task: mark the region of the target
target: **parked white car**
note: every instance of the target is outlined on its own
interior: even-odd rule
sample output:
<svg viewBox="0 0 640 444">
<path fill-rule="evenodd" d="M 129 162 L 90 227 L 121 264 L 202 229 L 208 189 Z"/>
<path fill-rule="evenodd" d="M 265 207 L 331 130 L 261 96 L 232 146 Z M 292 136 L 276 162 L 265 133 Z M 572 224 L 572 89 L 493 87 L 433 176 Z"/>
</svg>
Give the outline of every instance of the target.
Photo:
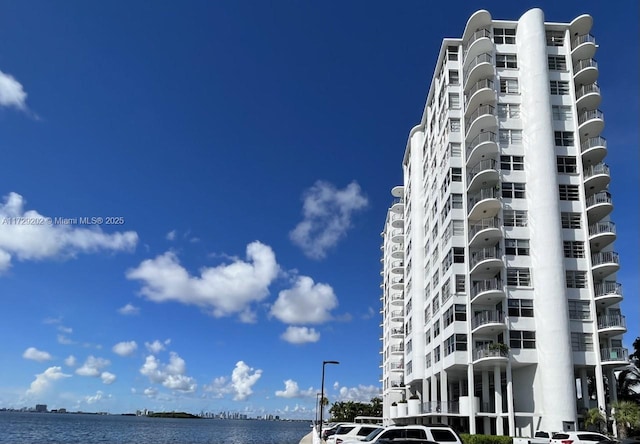
<svg viewBox="0 0 640 444">
<path fill-rule="evenodd" d="M 584 431 L 573 431 L 571 432 L 561 432 L 553 434 L 550 444 L 592 444 L 600 442 L 610 442 L 613 444 L 615 441 L 600 433 Z"/>
<path fill-rule="evenodd" d="M 335 434 L 327 437 L 326 440 L 327 444 L 341 444 L 347 440 L 358 442 L 362 441 L 363 439 L 376 430 L 381 428 L 380 426 L 369 424 L 346 424 L 338 427 Z"/>
<path fill-rule="evenodd" d="M 340 444 L 359 444 L 363 442 L 370 443 L 386 442 L 401 439 L 405 440 L 408 439 L 425 440 L 440 444 L 462 444 L 462 440 L 452 428 L 444 425 L 395 425 L 386 427 L 381 431 L 373 432 L 362 440 L 358 441 L 354 440 L 345 440 Z"/>
</svg>

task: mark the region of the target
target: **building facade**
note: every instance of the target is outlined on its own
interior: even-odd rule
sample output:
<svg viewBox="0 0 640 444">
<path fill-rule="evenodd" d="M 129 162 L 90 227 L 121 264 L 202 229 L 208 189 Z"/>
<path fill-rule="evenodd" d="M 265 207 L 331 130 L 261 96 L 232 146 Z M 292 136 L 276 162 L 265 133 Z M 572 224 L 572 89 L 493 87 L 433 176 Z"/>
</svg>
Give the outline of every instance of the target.
<svg viewBox="0 0 640 444">
<path fill-rule="evenodd" d="M 484 10 L 472 14 L 461 38 L 443 40 L 421 122 L 410 132 L 403 161 L 404 183 L 391 190 L 394 200 L 388 212 L 382 236 L 382 380 L 385 423 L 447 423 L 465 432 L 529 436 L 536 430 L 560 431 L 580 428 L 584 413 L 595 406 L 608 413 L 616 397 L 614 369 L 627 363 L 629 353 L 621 346 L 626 321 L 620 310 L 621 286 L 615 281 L 619 263 L 613 244 L 616 238 L 615 224 L 608 218 L 613 209 L 609 186 L 603 113 L 598 109 L 601 100 L 591 16 L 581 15 L 570 23 L 546 22 L 542 10 L 533 8 L 516 21 L 495 20 Z"/>
</svg>

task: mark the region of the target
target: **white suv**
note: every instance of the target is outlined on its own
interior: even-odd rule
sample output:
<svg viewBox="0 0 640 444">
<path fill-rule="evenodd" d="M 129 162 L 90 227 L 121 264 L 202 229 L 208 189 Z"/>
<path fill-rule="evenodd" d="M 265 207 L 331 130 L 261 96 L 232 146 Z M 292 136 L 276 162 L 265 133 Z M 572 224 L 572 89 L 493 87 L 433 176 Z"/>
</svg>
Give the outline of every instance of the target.
<svg viewBox="0 0 640 444">
<path fill-rule="evenodd" d="M 372 424 L 345 424 L 339 426 L 334 434 L 326 438 L 326 444 L 341 444 L 348 440 L 350 441 L 359 442 L 373 432 L 381 428 L 382 427 Z"/>
<path fill-rule="evenodd" d="M 385 428 L 377 433 L 373 432 L 363 440 L 359 441 L 344 440 L 341 444 L 351 444 L 365 442 L 371 443 L 384 442 L 396 439 L 413 439 L 426 440 L 441 444 L 462 444 L 461 439 L 451 427 L 444 425 L 394 425 Z"/>
<path fill-rule="evenodd" d="M 550 444 L 592 444 L 600 442 L 608 442 L 615 443 L 609 438 L 601 433 L 582 431 L 574 431 L 572 432 L 561 432 L 553 434 Z"/>
</svg>

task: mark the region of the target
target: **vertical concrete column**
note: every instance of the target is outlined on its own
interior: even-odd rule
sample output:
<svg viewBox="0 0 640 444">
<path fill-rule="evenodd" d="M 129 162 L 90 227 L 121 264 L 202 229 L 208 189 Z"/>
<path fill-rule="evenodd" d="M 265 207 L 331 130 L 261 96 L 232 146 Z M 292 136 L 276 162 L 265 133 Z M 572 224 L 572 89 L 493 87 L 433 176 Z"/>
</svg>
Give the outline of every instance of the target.
<svg viewBox="0 0 640 444">
<path fill-rule="evenodd" d="M 618 401 L 617 394 L 617 387 L 616 380 L 614 372 L 612 368 L 608 369 L 607 379 L 608 377 L 610 399 L 612 404 L 616 403 Z"/>
<path fill-rule="evenodd" d="M 440 374 L 441 376 L 441 382 L 440 386 L 441 390 L 441 413 L 448 413 L 448 379 L 446 371 L 442 370 Z M 448 416 L 442 416 L 439 420 L 444 424 L 448 424 Z"/>
<path fill-rule="evenodd" d="M 544 19 L 541 9 L 531 9 L 520 18 L 516 33 L 516 41 L 521 100 L 525 170 L 527 179 L 526 194 L 528 202 L 532 283 L 535 291 L 534 302 L 539 380 L 538 391 L 533 397 L 541 400 L 540 411 L 542 415 L 540 430 L 563 430 L 563 421 L 577 422 L 576 402 L 565 402 L 575 399 L 575 387 L 566 292 L 564 259 L 554 134 Z"/>
<path fill-rule="evenodd" d="M 438 401 L 438 381 L 437 374 L 435 374 L 430 378 L 432 380 L 430 381 L 431 387 L 431 407 L 432 411 L 434 411 L 436 407 Z"/>
<path fill-rule="evenodd" d="M 506 388 L 507 392 L 507 399 L 508 421 L 508 425 L 509 429 L 506 433 L 510 436 L 515 436 L 515 414 L 514 409 L 513 386 L 513 379 L 512 375 L 511 362 L 507 364 L 506 374 L 507 384 Z"/>
<path fill-rule="evenodd" d="M 501 370 L 499 365 L 495 365 L 493 374 L 494 382 L 495 409 L 497 415 L 496 420 L 496 435 L 503 435 L 503 430 L 502 409 L 502 398 L 501 375 Z"/>
<path fill-rule="evenodd" d="M 590 402 L 588 391 L 588 378 L 587 371 L 586 367 L 582 367 L 579 371 L 580 382 L 581 386 L 582 406 L 588 410 L 589 408 L 589 400 Z"/>
<path fill-rule="evenodd" d="M 483 370 L 482 373 L 482 406 L 488 406 L 490 402 L 489 383 L 489 373 L 487 370 Z M 484 434 L 490 434 L 490 421 L 489 417 L 484 417 L 483 422 Z"/>
<path fill-rule="evenodd" d="M 469 434 L 476 434 L 476 420 L 475 420 L 477 412 L 476 413 L 475 398 L 475 389 L 474 376 L 473 365 L 467 365 L 467 388 L 468 394 L 470 398 L 469 415 Z"/>
</svg>

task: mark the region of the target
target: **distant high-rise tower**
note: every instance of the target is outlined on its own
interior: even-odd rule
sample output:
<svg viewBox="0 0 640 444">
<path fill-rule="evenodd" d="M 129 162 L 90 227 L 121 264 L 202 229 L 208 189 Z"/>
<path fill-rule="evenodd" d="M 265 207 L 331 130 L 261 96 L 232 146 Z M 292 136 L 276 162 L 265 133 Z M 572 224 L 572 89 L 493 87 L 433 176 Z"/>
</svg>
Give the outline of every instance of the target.
<svg viewBox="0 0 640 444">
<path fill-rule="evenodd" d="M 472 14 L 461 38 L 443 40 L 421 122 L 410 131 L 403 162 L 404 184 L 391 190 L 395 200 L 388 211 L 383 233 L 382 308 L 382 376 L 385 423 L 448 423 L 468 432 L 528 436 L 536 430 L 560 431 L 580 428 L 585 411 L 596 406 L 606 413 L 616 398 L 614 369 L 628 362 L 627 350 L 621 346 L 626 321 L 620 310 L 621 286 L 616 281 L 618 255 L 612 247 L 617 233 L 609 216 L 613 209 L 609 188 L 610 174 L 604 159 L 607 152 L 600 101 L 595 39 L 590 33 L 593 18 L 585 14 L 568 23 L 545 22 L 542 10 L 532 8 L 517 21 L 495 20 L 484 10 Z"/>
</svg>

